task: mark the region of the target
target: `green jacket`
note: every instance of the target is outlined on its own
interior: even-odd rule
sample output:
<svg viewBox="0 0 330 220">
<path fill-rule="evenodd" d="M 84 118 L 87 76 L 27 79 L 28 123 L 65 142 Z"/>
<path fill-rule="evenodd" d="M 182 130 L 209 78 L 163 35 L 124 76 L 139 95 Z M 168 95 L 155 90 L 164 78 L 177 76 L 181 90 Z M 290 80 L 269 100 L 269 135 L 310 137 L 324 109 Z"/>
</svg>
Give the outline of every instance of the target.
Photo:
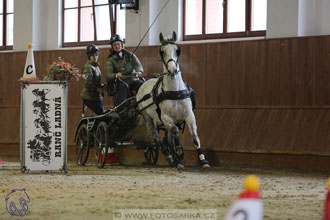
<svg viewBox="0 0 330 220">
<path fill-rule="evenodd" d="M 115 76 L 118 72 L 122 72 L 123 76 L 127 76 L 131 75 L 134 76 L 136 72 L 143 72 L 142 64 L 136 56 L 136 55 L 131 52 L 124 49 L 122 49 L 123 56 L 121 58 L 117 53 L 113 52 L 110 54 L 106 63 L 105 72 L 106 78 L 108 83 L 112 82 L 115 80 Z M 131 83 L 136 80 L 138 80 L 138 78 L 134 77 L 129 77 L 127 78 L 123 77 L 122 80 L 130 84 Z"/>
<path fill-rule="evenodd" d="M 101 88 L 101 72 L 99 68 L 99 63 L 88 60 L 84 66 L 83 72 L 84 76 L 84 85 L 81 94 L 82 99 L 92 101 L 101 101 L 102 99 L 101 93 L 98 90 L 98 88 Z"/>
</svg>

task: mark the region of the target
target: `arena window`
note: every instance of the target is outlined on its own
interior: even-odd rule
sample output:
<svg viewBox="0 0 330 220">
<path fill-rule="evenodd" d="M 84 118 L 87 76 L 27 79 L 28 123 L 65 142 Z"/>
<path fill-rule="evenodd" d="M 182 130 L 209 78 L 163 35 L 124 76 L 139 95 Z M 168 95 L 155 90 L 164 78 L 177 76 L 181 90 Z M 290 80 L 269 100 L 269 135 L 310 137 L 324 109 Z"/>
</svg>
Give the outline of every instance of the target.
<svg viewBox="0 0 330 220">
<path fill-rule="evenodd" d="M 110 5 L 108 0 L 63 0 L 63 13 L 62 36 L 63 47 L 82 46 L 93 44 L 109 44 L 109 41 L 112 34 L 119 33 L 124 39 L 125 35 L 125 11 L 119 9 L 119 5 Z"/>
<path fill-rule="evenodd" d="M 183 15 L 184 24 L 183 26 L 184 40 L 194 40 L 213 39 L 222 38 L 243 37 L 266 36 L 267 0 L 184 0 Z"/>
<path fill-rule="evenodd" d="M 11 50 L 13 47 L 13 35 L 14 15 L 14 0 L 0 0 L 0 50 Z"/>
</svg>

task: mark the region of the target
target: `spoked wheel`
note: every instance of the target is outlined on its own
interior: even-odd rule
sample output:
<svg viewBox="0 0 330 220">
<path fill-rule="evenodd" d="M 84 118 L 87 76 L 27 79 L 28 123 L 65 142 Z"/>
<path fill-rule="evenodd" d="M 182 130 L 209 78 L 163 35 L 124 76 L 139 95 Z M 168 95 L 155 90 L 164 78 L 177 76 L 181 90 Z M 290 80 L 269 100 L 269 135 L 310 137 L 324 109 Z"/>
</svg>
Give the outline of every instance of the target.
<svg viewBox="0 0 330 220">
<path fill-rule="evenodd" d="M 95 135 L 95 142 L 94 146 L 95 156 L 97 160 L 97 167 L 99 168 L 103 168 L 106 162 L 108 153 L 109 143 L 108 139 L 109 140 L 107 132 L 107 124 L 104 122 L 100 122 L 96 130 Z"/>
<path fill-rule="evenodd" d="M 76 160 L 76 164 L 80 166 L 84 166 L 88 158 L 89 153 L 88 138 L 87 124 L 82 124 L 79 129 L 77 134 L 76 141 L 75 156 Z"/>
<path fill-rule="evenodd" d="M 147 164 L 154 165 L 157 163 L 158 159 L 159 151 L 157 147 L 155 146 L 150 146 L 152 147 L 147 147 L 144 151 L 144 156 Z"/>
</svg>

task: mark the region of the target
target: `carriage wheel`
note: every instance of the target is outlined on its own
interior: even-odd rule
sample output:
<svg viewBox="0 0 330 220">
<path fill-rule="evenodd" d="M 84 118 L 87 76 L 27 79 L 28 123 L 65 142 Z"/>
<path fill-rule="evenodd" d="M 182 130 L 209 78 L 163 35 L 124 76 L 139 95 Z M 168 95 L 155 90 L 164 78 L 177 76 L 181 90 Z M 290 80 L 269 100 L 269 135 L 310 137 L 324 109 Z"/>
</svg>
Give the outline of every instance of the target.
<svg viewBox="0 0 330 220">
<path fill-rule="evenodd" d="M 106 162 L 108 153 L 109 143 L 108 139 L 109 140 L 107 132 L 107 124 L 104 122 L 100 122 L 96 130 L 95 135 L 95 142 L 94 147 L 95 155 L 97 159 L 97 167 L 99 168 L 103 168 Z"/>
<path fill-rule="evenodd" d="M 76 164 L 80 166 L 84 166 L 88 158 L 89 153 L 88 138 L 87 124 L 82 124 L 79 129 L 77 134 L 76 141 L 75 156 L 76 160 Z"/>
<path fill-rule="evenodd" d="M 144 152 L 144 156 L 147 164 L 154 165 L 157 163 L 158 159 L 159 151 L 157 147 L 155 146 L 151 146 L 153 147 L 148 147 Z"/>
</svg>

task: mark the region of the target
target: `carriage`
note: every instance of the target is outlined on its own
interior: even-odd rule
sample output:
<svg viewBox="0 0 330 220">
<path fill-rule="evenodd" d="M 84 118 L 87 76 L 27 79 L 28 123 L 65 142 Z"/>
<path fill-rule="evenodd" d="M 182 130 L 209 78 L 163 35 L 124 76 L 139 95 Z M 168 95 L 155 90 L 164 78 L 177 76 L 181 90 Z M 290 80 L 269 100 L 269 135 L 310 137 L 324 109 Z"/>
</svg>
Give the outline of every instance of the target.
<svg viewBox="0 0 330 220">
<path fill-rule="evenodd" d="M 75 134 L 75 141 L 76 145 L 75 150 L 75 157 L 77 165 L 84 166 L 88 159 L 90 149 L 94 147 L 94 154 L 98 168 L 103 168 L 106 163 L 108 154 L 109 148 L 123 148 L 134 147 L 143 150 L 145 159 L 147 164 L 155 165 L 158 160 L 159 151 L 157 146 L 149 141 L 146 132 L 145 135 L 144 140 L 140 140 L 132 141 L 135 129 L 143 129 L 143 121 L 139 115 L 136 105 L 135 97 L 130 97 L 121 104 L 113 109 L 109 109 L 105 114 L 94 116 L 82 117 L 78 124 Z"/>
<path fill-rule="evenodd" d="M 177 34 L 173 31 L 172 38 L 165 39 L 161 33 L 159 37 L 161 42 L 160 53 L 164 71 L 159 77 L 148 80 L 141 86 L 135 97 L 131 97 L 115 108 L 102 115 L 91 117 L 83 117 L 80 121 L 77 127 L 75 136 L 76 144 L 76 160 L 78 165 L 84 165 L 87 160 L 90 148 L 94 147 L 95 156 L 97 160 L 97 166 L 102 169 L 106 162 L 109 148 L 127 147 L 125 141 L 133 141 L 131 145 L 144 150 L 144 155 L 147 163 L 152 164 L 156 164 L 158 159 L 158 151 L 161 150 L 169 164 L 175 166 L 179 169 L 184 169 L 183 162 L 184 155 L 182 146 L 180 142 L 179 133 L 186 123 L 192 138 L 192 143 L 195 147 L 198 154 L 198 159 L 203 169 L 210 167 L 201 148 L 200 141 L 197 132 L 196 122 L 192 107 L 192 99 L 191 101 L 192 90 L 182 78 L 179 66 L 180 47 L 175 43 Z M 147 136 L 136 138 L 132 136 L 139 130 Z M 160 130 L 164 131 L 164 136 L 160 137 Z"/>
</svg>

